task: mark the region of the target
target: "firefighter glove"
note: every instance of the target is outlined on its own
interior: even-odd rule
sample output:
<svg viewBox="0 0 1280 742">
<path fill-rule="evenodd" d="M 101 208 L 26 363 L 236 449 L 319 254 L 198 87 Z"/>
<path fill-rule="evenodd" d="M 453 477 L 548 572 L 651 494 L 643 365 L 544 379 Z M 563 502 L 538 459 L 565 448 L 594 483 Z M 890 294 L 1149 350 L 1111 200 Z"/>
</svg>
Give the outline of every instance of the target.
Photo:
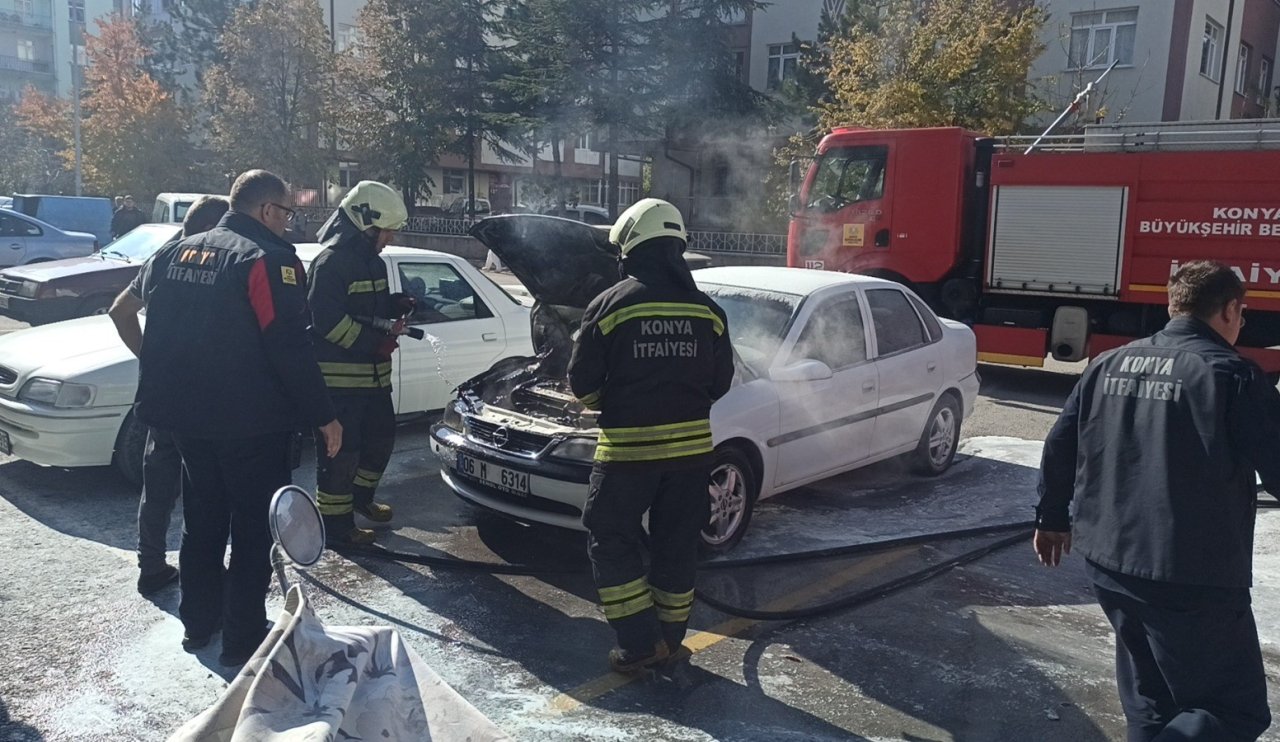
<svg viewBox="0 0 1280 742">
<path fill-rule="evenodd" d="M 417 301 L 410 295 L 406 293 L 394 293 L 390 297 L 396 316 L 404 317 L 412 314 L 415 310 L 417 306 Z"/>
</svg>

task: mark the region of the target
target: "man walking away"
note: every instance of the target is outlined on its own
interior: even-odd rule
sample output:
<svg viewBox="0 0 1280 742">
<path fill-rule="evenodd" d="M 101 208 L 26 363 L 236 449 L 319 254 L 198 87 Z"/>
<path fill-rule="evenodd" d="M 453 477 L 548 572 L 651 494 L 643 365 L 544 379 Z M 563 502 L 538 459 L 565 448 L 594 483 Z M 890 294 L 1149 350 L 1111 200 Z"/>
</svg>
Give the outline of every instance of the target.
<svg viewBox="0 0 1280 742">
<path fill-rule="evenodd" d="M 181 459 L 172 435 L 164 431 L 148 428 L 143 463 L 143 488 L 138 511 L 138 564 L 140 572 L 137 584 L 137 591 L 143 595 L 152 594 L 177 579 L 180 572 L 166 562 L 166 541 L 172 512 L 180 493 L 181 477 Z M 140 272 L 133 282 L 114 301 L 109 314 L 122 340 L 135 356 L 140 355 L 142 343 L 142 328 L 137 314 L 144 307 Z M 205 232 L 215 227 L 229 209 L 229 199 L 218 196 L 205 196 L 192 205 L 185 216 L 180 234 L 162 248 L 171 246 L 184 238 Z"/>
<path fill-rule="evenodd" d="M 1045 442 L 1034 546 L 1041 562 L 1054 567 L 1073 547 L 1082 554 L 1099 603 L 1116 632 L 1116 681 L 1131 741 L 1256 740 L 1271 724 L 1264 670 L 1250 599 L 1257 471 L 1269 492 L 1280 492 L 1280 395 L 1258 366 L 1233 349 L 1244 323 L 1245 289 L 1239 276 L 1222 263 L 1202 261 L 1184 264 L 1168 282 L 1170 320 L 1163 331 L 1101 356 L 1085 371 Z M 1074 498 L 1076 506 L 1074 530 L 1068 508 Z"/>
<path fill-rule="evenodd" d="M 268 507 L 273 491 L 290 482 L 290 439 L 295 429 L 316 426 L 333 454 L 341 447 L 341 430 L 325 388 L 307 327 L 306 277 L 292 245 L 281 238 L 290 215 L 288 188 L 278 176 L 259 169 L 239 175 L 230 191 L 231 209 L 215 228 L 163 250 L 145 265 L 140 285 L 148 311 L 142 346 L 136 413 L 145 424 L 173 434 L 183 462 L 183 538 L 180 554 L 181 618 L 185 628 L 183 647 L 191 651 L 207 645 L 222 624 L 223 638 L 220 662 L 227 666 L 243 665 L 267 632 L 264 599 L 271 576 Z M 229 566 L 223 567 L 228 535 L 232 541 Z"/>
<path fill-rule="evenodd" d="M 734 373 L 725 313 L 697 287 L 682 256 L 688 239 L 680 212 L 666 201 L 645 198 L 625 211 L 611 230 L 610 241 L 620 249 L 621 268 L 628 277 L 589 303 L 568 369 L 572 391 L 586 407 L 600 410 L 600 433 L 583 521 L 590 533 L 589 554 L 605 615 L 616 632 L 618 646 L 609 652 L 610 666 L 620 674 L 688 656 L 682 644 L 692 607 L 698 543 L 709 516 L 708 480 L 713 448 L 710 414 L 712 403 L 728 391 Z M 649 512 L 650 558 L 647 574 L 642 551 L 642 518 Z M 652 352 L 659 346 L 676 352 Z"/>
<path fill-rule="evenodd" d="M 124 205 L 113 214 L 111 228 L 113 238 L 119 238 L 146 222 L 146 217 L 141 210 L 136 207 L 133 196 L 129 195 L 124 197 Z"/>
<path fill-rule="evenodd" d="M 321 227 L 319 238 L 326 248 L 313 263 L 309 294 L 313 333 L 322 372 L 344 431 L 343 447 L 334 457 L 318 446 L 317 501 L 325 522 L 327 542 L 333 546 L 366 545 L 376 540 L 374 531 L 356 526 L 353 511 L 378 524 L 392 520 L 392 507 L 374 500 L 374 494 L 390 458 L 395 443 L 395 414 L 391 396 L 392 354 L 405 327 L 405 317 L 414 311 L 414 300 L 406 294 L 389 294 L 386 264 L 379 255 L 408 220 L 408 212 L 398 192 L 383 183 L 362 180 L 344 198 L 329 220 Z"/>
</svg>

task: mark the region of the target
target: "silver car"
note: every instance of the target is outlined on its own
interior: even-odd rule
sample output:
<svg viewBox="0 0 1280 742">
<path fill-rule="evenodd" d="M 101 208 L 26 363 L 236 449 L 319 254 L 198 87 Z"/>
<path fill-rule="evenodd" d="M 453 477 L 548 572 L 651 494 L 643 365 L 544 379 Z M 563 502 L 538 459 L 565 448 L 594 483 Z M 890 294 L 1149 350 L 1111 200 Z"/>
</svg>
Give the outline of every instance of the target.
<svg viewBox="0 0 1280 742">
<path fill-rule="evenodd" d="M 5 209 L 0 209 L 0 267 L 19 265 L 92 255 L 100 246 L 94 235 L 82 232 L 65 231 L 32 217 Z"/>
</svg>

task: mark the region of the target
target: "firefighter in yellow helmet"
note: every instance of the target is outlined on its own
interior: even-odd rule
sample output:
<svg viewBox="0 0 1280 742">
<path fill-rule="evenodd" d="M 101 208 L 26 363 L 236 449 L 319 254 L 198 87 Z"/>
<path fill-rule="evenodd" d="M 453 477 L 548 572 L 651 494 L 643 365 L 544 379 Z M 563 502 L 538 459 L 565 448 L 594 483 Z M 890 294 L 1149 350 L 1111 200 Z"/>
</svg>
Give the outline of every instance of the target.
<svg viewBox="0 0 1280 742">
<path fill-rule="evenodd" d="M 590 532 L 589 553 L 604 613 L 617 634 L 617 646 L 608 654 L 612 669 L 628 673 L 688 656 L 682 644 L 694 597 L 694 581 L 699 538 L 709 516 L 708 480 L 713 448 L 710 405 L 728 391 L 734 373 L 725 312 L 697 288 L 683 257 L 687 238 L 681 214 L 671 203 L 646 198 L 625 211 L 611 230 L 610 240 L 619 250 L 624 278 L 588 305 L 568 369 L 571 388 L 583 405 L 600 411 L 600 433 L 583 521 Z M 650 558 L 647 572 L 642 552 L 642 517 L 649 512 Z"/>
<path fill-rule="evenodd" d="M 391 397 L 392 355 L 416 304 L 410 295 L 389 293 L 386 263 L 378 256 L 407 221 L 409 215 L 400 194 L 381 182 L 361 181 L 342 200 L 317 237 L 325 247 L 312 265 L 308 298 L 312 314 L 312 330 L 322 373 L 344 430 L 342 449 L 331 458 L 317 445 L 317 501 L 325 521 L 327 542 L 332 546 L 366 545 L 375 541 L 374 531 L 356 526 L 354 512 L 377 524 L 392 520 L 392 507 L 374 500 L 374 494 L 392 453 L 395 437 L 395 415 Z"/>
</svg>

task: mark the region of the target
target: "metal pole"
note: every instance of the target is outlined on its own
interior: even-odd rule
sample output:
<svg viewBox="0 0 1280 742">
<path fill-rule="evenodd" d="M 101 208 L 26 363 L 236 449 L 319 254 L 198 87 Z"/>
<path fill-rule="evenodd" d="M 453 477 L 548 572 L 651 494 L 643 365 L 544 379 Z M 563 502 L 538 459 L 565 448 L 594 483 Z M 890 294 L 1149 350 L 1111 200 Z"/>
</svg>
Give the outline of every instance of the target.
<svg viewBox="0 0 1280 742">
<path fill-rule="evenodd" d="M 81 120 L 81 93 L 79 57 L 78 48 L 73 45 L 73 59 L 71 64 L 73 83 L 74 127 L 75 192 L 75 196 L 81 196 L 83 191 L 82 161 Z"/>
<path fill-rule="evenodd" d="M 1065 120 L 1071 113 L 1075 111 L 1081 102 L 1091 94 L 1097 84 L 1101 82 L 1117 65 L 1119 60 L 1116 60 L 1095 80 L 1087 84 L 1076 96 L 1073 101 L 1039 136 L 1025 151 L 1024 154 L 1030 154 L 1041 142 L 1045 138 Z"/>
<path fill-rule="evenodd" d="M 1215 114 L 1215 120 L 1222 119 L 1222 111 L 1226 77 L 1226 71 L 1230 56 L 1231 35 L 1235 4 L 1235 0 L 1229 0 L 1227 22 L 1224 33 L 1224 47 L 1221 59 L 1221 67 L 1219 77 L 1219 86 Z M 1230 112 L 1226 118 L 1230 118 Z"/>
</svg>

